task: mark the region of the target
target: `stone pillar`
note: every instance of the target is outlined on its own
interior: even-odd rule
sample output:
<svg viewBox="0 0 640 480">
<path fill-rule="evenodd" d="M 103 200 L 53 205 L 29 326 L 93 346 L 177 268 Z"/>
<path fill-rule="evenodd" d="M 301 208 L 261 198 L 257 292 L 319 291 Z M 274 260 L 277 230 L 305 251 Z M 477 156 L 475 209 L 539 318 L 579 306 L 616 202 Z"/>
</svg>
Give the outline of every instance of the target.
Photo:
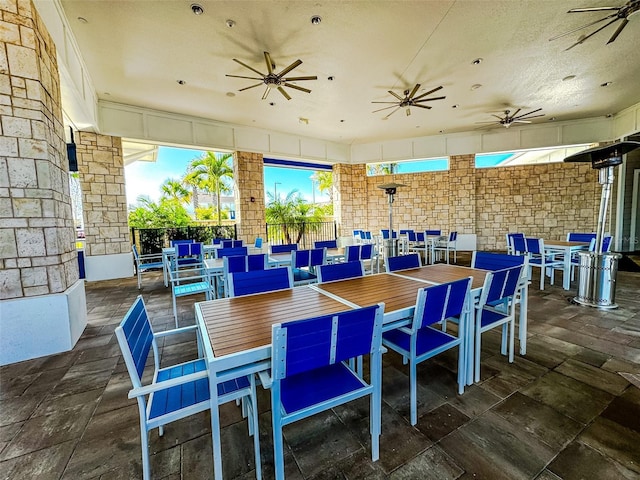
<svg viewBox="0 0 640 480">
<path fill-rule="evenodd" d="M 449 196 L 449 216 L 450 214 L 449 226 L 450 230 L 455 230 L 460 234 L 475 234 L 476 189 L 475 174 L 475 154 L 467 155 L 455 155 L 450 157 L 449 164 L 449 191 L 452 193 Z"/>
<path fill-rule="evenodd" d="M 335 164 L 333 167 L 334 213 L 338 228 L 338 236 L 352 236 L 353 229 L 367 229 L 369 224 L 368 213 L 368 204 L 369 196 L 367 184 L 366 165 L 362 164 L 351 165 L 345 164 Z"/>
<path fill-rule="evenodd" d="M 83 281 L 79 280 L 74 228 L 69 191 L 69 177 L 61 107 L 60 89 L 55 46 L 32 3 L 27 0 L 4 0 L 0 5 L 0 316 L 0 365 L 72 349 L 86 325 L 86 304 Z"/>
<path fill-rule="evenodd" d="M 75 136 L 77 147 L 79 173 L 82 192 L 85 235 L 85 262 L 86 280 L 91 281 L 129 277 L 133 275 L 133 263 L 131 251 L 130 232 L 128 226 L 121 138 L 87 132 L 77 132 Z"/>
<path fill-rule="evenodd" d="M 244 240 L 245 244 L 253 244 L 256 237 L 264 238 L 266 221 L 265 214 L 263 155 L 259 153 L 235 152 L 233 162 L 234 178 L 236 185 L 235 202 L 238 239 Z"/>
</svg>

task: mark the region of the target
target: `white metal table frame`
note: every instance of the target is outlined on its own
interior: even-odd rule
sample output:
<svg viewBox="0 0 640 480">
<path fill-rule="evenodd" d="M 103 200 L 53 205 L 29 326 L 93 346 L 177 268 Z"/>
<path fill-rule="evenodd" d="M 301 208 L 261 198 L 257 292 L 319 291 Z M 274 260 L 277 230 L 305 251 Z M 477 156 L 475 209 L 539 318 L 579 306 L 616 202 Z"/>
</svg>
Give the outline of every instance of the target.
<svg viewBox="0 0 640 480">
<path fill-rule="evenodd" d="M 555 254 L 559 254 L 563 256 L 563 290 L 570 290 L 571 272 L 571 258 L 573 254 L 579 251 L 588 249 L 589 245 L 588 243 L 578 242 L 556 241 L 549 241 L 545 240 L 544 243 L 545 249 L 545 253 Z M 544 271 L 540 273 L 544 276 Z"/>
</svg>

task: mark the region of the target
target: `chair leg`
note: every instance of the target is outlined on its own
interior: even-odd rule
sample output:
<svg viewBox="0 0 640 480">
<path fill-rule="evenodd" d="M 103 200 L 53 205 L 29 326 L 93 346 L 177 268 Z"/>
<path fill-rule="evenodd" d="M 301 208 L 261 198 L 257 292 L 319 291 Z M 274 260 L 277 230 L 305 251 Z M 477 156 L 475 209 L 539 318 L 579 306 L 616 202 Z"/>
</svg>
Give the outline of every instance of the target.
<svg viewBox="0 0 640 480">
<path fill-rule="evenodd" d="M 275 476 L 276 480 L 284 480 L 284 457 L 283 440 L 282 427 L 279 416 L 277 414 L 277 420 L 275 420 L 276 416 L 274 414 L 273 431 L 274 455 Z M 279 409 L 281 406 L 275 406 L 272 410 L 272 416 L 273 414 L 273 409 Z"/>
<path fill-rule="evenodd" d="M 411 425 L 415 426 L 417 422 L 417 378 L 416 365 L 415 358 L 411 358 L 409 367 L 410 373 L 410 399 L 411 409 L 410 413 L 411 421 Z M 412 353 L 412 357 L 414 356 Z"/>
<path fill-rule="evenodd" d="M 474 356 L 475 354 L 474 368 L 475 372 L 474 379 L 475 383 L 480 381 L 480 359 L 481 337 L 480 322 L 476 322 L 475 343 L 475 347 Z"/>
<path fill-rule="evenodd" d="M 508 353 L 509 363 L 513 363 L 514 361 L 514 347 L 515 325 L 515 319 L 514 317 L 510 319 L 509 326 L 509 351 Z M 514 315 L 515 317 L 515 311 L 514 313 L 513 311 Z"/>
<path fill-rule="evenodd" d="M 540 290 L 544 290 L 545 268 L 544 270 L 544 268 L 541 264 L 540 271 Z"/>
<path fill-rule="evenodd" d="M 466 374 L 464 348 L 464 342 L 461 342 L 458 347 L 458 392 L 461 396 L 464 392 L 464 389 L 466 381 Z"/>
<path fill-rule="evenodd" d="M 261 480 L 262 476 L 261 467 L 261 458 L 259 440 L 258 412 L 256 388 L 255 383 L 255 377 L 252 375 L 251 384 L 251 399 L 250 406 L 251 414 L 248 418 L 249 423 L 253 425 L 254 449 L 255 460 L 256 478 L 257 480 Z"/>
<path fill-rule="evenodd" d="M 507 329 L 507 325 L 506 323 L 502 325 L 501 346 L 501 354 L 506 356 L 507 354 L 507 337 L 508 333 Z"/>
<path fill-rule="evenodd" d="M 148 433 L 145 425 L 141 417 L 140 425 L 141 429 L 141 448 L 142 456 L 143 480 L 151 480 L 150 471 L 150 462 L 148 446 Z"/>
</svg>

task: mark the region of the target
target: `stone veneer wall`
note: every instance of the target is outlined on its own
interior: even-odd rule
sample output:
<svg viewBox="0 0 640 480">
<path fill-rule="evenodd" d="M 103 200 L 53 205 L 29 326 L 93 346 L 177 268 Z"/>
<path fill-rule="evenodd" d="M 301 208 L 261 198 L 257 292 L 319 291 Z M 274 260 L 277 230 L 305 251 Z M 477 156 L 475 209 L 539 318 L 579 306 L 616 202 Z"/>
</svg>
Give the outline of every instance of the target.
<svg viewBox="0 0 640 480">
<path fill-rule="evenodd" d="M 253 244 L 256 237 L 265 237 L 265 226 L 266 222 L 265 215 L 264 179 L 263 162 L 263 155 L 259 153 L 235 152 L 233 161 L 234 179 L 239 188 L 235 189 L 235 200 L 238 231 L 238 239 L 244 240 L 246 244 Z"/>
<path fill-rule="evenodd" d="M 335 205 L 341 235 L 350 235 L 354 228 L 368 229 L 375 233 L 388 226 L 388 197 L 376 186 L 392 182 L 408 185 L 398 189 L 393 206 L 393 229 L 442 229 L 444 233 L 455 229 L 460 233 L 475 233 L 477 237 L 477 249 L 502 250 L 506 249 L 505 236 L 507 232 L 520 231 L 532 236 L 554 239 L 563 239 L 568 231 L 595 231 L 601 191 L 597 176 L 588 164 L 573 163 L 569 164 L 557 163 L 528 166 L 516 166 L 497 168 L 474 169 L 474 155 L 451 156 L 449 171 L 367 177 L 363 166 L 334 165 L 334 183 L 339 190 L 339 202 Z"/>
<path fill-rule="evenodd" d="M 85 256 L 93 256 L 131 253 L 130 233 L 127 217 L 127 210 L 121 138 L 87 132 L 76 132 L 75 137 L 82 194 L 85 238 Z"/>
<path fill-rule="evenodd" d="M 76 259 L 75 236 L 69 192 L 68 167 L 62 121 L 60 90 L 55 46 L 30 0 L 2 0 L 0 7 L 0 299 L 12 299 L 62 293 L 78 280 L 78 265 Z"/>
</svg>

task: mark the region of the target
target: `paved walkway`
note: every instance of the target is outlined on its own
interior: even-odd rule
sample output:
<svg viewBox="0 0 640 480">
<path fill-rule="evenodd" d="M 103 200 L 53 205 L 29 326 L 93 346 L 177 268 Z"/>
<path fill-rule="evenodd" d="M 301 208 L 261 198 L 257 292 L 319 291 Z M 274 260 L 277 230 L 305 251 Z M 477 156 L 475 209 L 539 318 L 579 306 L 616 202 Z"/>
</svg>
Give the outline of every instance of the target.
<svg viewBox="0 0 640 480">
<path fill-rule="evenodd" d="M 640 373 L 640 273 L 619 273 L 617 299 L 622 307 L 609 312 L 571 304 L 572 294 L 555 285 L 539 292 L 535 278 L 531 291 L 528 354 L 510 365 L 499 353 L 499 337 L 493 333 L 483 336 L 482 382 L 456 395 L 455 355 L 448 355 L 419 366 L 419 422 L 415 429 L 409 423 L 407 368 L 394 352 L 384 355 L 381 453 L 379 462 L 370 462 L 367 401 L 356 402 L 285 428 L 287 479 L 534 479 L 640 479 L 640 391 L 617 372 Z M 87 283 L 88 326 L 73 351 L 0 368 L 0 479 L 132 479 L 142 477 L 137 404 L 126 398 L 130 385 L 113 331 L 139 292 L 134 277 L 119 281 Z M 191 480 L 213 478 L 209 414 L 203 413 L 167 426 L 163 437 L 151 433 L 152 478 Z M 226 404 L 222 411 L 225 479 L 254 479 L 252 445 L 238 407 Z M 142 292 L 157 330 L 172 327 L 171 298 L 159 275 L 146 276 Z M 259 392 L 261 446 L 264 478 L 273 478 L 269 395 Z M 196 355 L 193 338 L 186 336 L 161 345 L 162 362 L 176 362 Z M 180 303 L 181 324 L 193 323 L 193 298 L 185 297 Z"/>
</svg>

